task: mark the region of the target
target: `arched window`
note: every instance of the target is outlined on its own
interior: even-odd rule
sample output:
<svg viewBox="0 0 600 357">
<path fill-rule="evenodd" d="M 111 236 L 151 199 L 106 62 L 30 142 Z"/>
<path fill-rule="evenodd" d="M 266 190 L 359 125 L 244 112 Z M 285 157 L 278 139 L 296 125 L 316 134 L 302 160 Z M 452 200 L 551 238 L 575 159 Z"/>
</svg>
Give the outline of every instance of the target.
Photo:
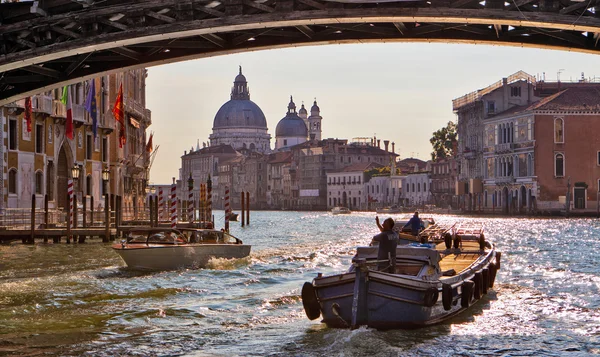
<svg viewBox="0 0 600 357">
<path fill-rule="evenodd" d="M 11 194 L 16 194 L 17 192 L 17 173 L 16 169 L 12 168 L 14 169 L 9 170 L 9 174 L 8 176 L 9 180 L 8 187 L 8 192 Z"/>
<path fill-rule="evenodd" d="M 42 194 L 43 192 L 43 174 L 41 171 L 37 171 L 35 175 L 35 193 L 38 194 Z"/>
<path fill-rule="evenodd" d="M 560 153 L 556 153 L 555 156 L 555 177 L 564 177 L 565 170 L 564 163 L 564 154 Z"/>
<path fill-rule="evenodd" d="M 554 142 L 557 143 L 564 143 L 564 120 L 561 118 L 555 118 L 554 127 L 555 138 Z"/>
<path fill-rule="evenodd" d="M 527 159 L 527 174 L 528 176 L 532 176 L 534 175 L 533 168 L 533 159 L 531 154 L 528 154 Z"/>
<path fill-rule="evenodd" d="M 86 176 L 86 195 L 92 196 L 92 176 L 91 174 Z"/>
</svg>

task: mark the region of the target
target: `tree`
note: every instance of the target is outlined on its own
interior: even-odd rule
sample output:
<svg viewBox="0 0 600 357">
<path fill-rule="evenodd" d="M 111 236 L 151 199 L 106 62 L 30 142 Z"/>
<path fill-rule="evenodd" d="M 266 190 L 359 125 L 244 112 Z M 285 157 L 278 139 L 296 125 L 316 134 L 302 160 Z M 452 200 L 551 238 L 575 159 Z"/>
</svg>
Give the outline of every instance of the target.
<svg viewBox="0 0 600 357">
<path fill-rule="evenodd" d="M 431 154 L 433 162 L 434 160 L 446 158 L 454 154 L 453 149 L 457 141 L 456 124 L 450 120 L 446 126 L 434 132 L 430 142 L 432 144 L 433 150 Z"/>
</svg>

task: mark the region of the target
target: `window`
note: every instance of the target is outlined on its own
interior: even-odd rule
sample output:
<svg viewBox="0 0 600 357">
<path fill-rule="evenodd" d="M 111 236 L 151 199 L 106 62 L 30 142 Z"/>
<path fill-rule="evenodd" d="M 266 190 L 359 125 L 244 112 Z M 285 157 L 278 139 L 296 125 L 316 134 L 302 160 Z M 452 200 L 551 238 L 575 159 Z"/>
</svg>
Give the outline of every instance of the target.
<svg viewBox="0 0 600 357">
<path fill-rule="evenodd" d="M 597 165 L 600 166 L 600 151 L 598 151 L 597 154 Z"/>
<path fill-rule="evenodd" d="M 17 145 L 17 134 L 18 130 L 17 125 L 17 121 L 10 118 L 9 123 L 9 149 L 12 150 L 17 150 L 18 146 Z"/>
<path fill-rule="evenodd" d="M 107 137 L 103 137 L 102 140 L 102 160 L 103 162 L 107 162 L 108 160 L 108 139 Z"/>
<path fill-rule="evenodd" d="M 487 102 L 488 106 L 488 114 L 495 114 L 495 102 L 493 101 L 489 101 Z"/>
<path fill-rule="evenodd" d="M 554 130 L 555 136 L 554 134 L 555 139 L 554 142 L 557 143 L 564 143 L 564 120 L 561 118 L 556 118 L 554 122 Z"/>
<path fill-rule="evenodd" d="M 92 135 L 87 135 L 86 138 L 86 159 L 90 160 L 92 159 L 92 155 L 93 145 Z"/>
<path fill-rule="evenodd" d="M 521 87 L 510 87 L 511 93 L 511 97 L 520 97 L 521 95 Z"/>
<path fill-rule="evenodd" d="M 42 189 L 43 191 L 42 185 L 43 187 L 43 174 L 41 171 L 37 171 L 35 175 L 35 193 L 37 194 L 41 194 L 43 193 Z"/>
<path fill-rule="evenodd" d="M 564 165 L 564 154 L 560 153 L 556 153 L 555 156 L 555 177 L 564 177 L 564 170 L 565 172 Z"/>
<path fill-rule="evenodd" d="M 36 125 L 36 133 L 35 148 L 35 152 L 38 153 L 43 153 L 43 144 L 44 136 L 43 125 Z"/>
<path fill-rule="evenodd" d="M 87 175 L 86 178 L 86 195 L 91 196 L 92 194 L 92 177 L 91 175 Z"/>
<path fill-rule="evenodd" d="M 284 139 L 283 142 L 283 146 L 287 146 L 287 139 Z"/>
<path fill-rule="evenodd" d="M 9 194 L 16 194 L 17 192 L 17 186 L 16 188 L 17 180 L 17 173 L 16 169 L 11 169 L 8 176 L 9 180 L 8 186 Z"/>
</svg>

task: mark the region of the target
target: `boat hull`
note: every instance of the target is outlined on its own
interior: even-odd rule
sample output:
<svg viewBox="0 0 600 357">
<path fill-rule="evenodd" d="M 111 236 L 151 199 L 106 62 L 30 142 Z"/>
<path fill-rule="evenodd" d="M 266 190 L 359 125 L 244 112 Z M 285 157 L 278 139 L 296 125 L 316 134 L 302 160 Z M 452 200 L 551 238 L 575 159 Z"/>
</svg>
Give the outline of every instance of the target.
<svg viewBox="0 0 600 357">
<path fill-rule="evenodd" d="M 174 270 L 182 268 L 205 268 L 211 258 L 218 258 L 235 259 L 247 257 L 250 253 L 251 245 L 237 244 L 183 244 L 168 246 L 153 245 L 138 247 L 114 247 L 115 252 L 119 254 L 129 268 L 137 270 Z"/>
<path fill-rule="evenodd" d="M 428 281 L 398 274 L 391 274 L 372 270 L 362 271 L 358 269 L 354 272 L 325 277 L 317 277 L 312 283 L 319 306 L 322 319 L 329 327 L 344 328 L 355 328 L 363 325 L 379 329 L 395 329 L 416 328 L 439 323 L 471 307 L 485 293 L 473 294 L 473 288 L 463 286 L 481 278 L 483 270 L 487 271 L 483 276 L 487 279 L 486 288 L 492 287 L 495 275 L 487 274 L 490 265 L 494 262 L 495 256 L 492 250 L 464 273 L 450 277 Z"/>
</svg>

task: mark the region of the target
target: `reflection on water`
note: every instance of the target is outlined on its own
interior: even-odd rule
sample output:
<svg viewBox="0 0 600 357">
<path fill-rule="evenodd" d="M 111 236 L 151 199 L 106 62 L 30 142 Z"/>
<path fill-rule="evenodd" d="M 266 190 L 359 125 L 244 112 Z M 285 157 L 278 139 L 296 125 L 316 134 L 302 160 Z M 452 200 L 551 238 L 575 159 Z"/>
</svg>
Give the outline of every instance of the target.
<svg viewBox="0 0 600 357">
<path fill-rule="evenodd" d="M 331 274 L 347 268 L 357 245 L 367 244 L 376 232 L 373 213 L 356 213 L 340 216 L 319 212 L 254 212 L 250 226 L 243 228 L 232 222 L 232 233 L 253 246 L 251 257 L 238 260 L 212 260 L 208 269 L 145 273 L 127 270 L 109 245 L 93 240 L 83 245 L 49 244 L 0 246 L 0 355 L 133 356 L 230 356 L 235 355 L 270 356 L 457 356 L 502 355 L 537 356 L 588 355 L 600 352 L 600 223 L 592 219 L 485 219 L 488 239 L 496 241 L 503 254 L 503 263 L 493 290 L 466 314 L 462 314 L 444 324 L 416 330 L 377 331 L 365 327 L 353 331 L 332 329 L 306 319 L 299 294 L 303 282 L 311 280 L 317 273 Z M 452 218 L 467 221 L 471 218 Z"/>
</svg>

